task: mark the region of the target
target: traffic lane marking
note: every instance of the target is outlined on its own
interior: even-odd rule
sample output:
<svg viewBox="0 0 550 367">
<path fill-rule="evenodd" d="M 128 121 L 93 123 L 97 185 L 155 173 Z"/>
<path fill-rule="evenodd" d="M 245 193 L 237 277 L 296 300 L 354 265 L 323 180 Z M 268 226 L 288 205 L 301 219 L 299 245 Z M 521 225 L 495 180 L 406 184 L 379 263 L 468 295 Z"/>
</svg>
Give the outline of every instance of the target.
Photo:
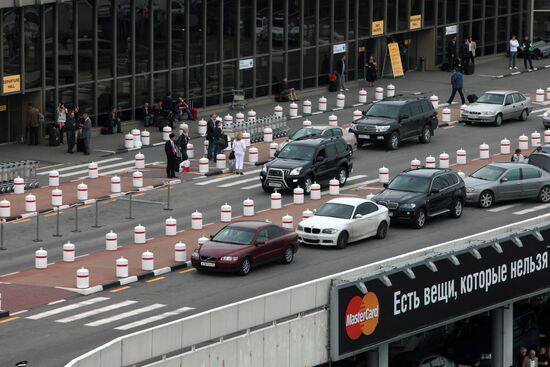
<svg viewBox="0 0 550 367">
<path fill-rule="evenodd" d="M 188 268 L 190 269 L 186 269 L 182 271 L 177 272 L 181 274 L 195 271 L 197 270 L 194 268 Z"/>
<path fill-rule="evenodd" d="M 26 218 L 24 219 L 20 219 L 10 222 L 13 224 L 18 224 L 30 222 L 31 220 L 30 218 Z"/>
<path fill-rule="evenodd" d="M 0 324 L 4 324 L 18 319 L 21 317 L 15 316 L 2 320 L 0 320 Z"/>
<path fill-rule="evenodd" d="M 130 286 L 124 286 L 117 288 L 110 291 L 110 293 L 117 293 L 125 290 L 131 288 Z"/>
<path fill-rule="evenodd" d="M 147 283 L 151 283 L 165 279 L 165 277 L 163 276 L 159 277 L 158 277 L 144 281 Z"/>
<path fill-rule="evenodd" d="M 127 300 L 120 302 L 99 308 L 88 311 L 71 316 L 61 319 L 56 320 L 56 322 L 61 323 L 67 323 L 75 321 L 99 314 L 111 311 L 137 303 L 137 301 L 131 300 Z"/>
<path fill-rule="evenodd" d="M 159 308 L 167 306 L 163 304 L 154 304 L 149 306 L 137 309 L 123 313 L 89 323 L 85 324 L 85 326 L 92 326 L 90 327 L 100 326 L 106 324 L 126 318 L 137 315 L 143 313 L 152 311 Z"/>
<path fill-rule="evenodd" d="M 29 319 L 35 320 L 55 315 L 64 312 L 68 311 L 82 307 L 91 305 L 100 302 L 110 299 L 106 297 L 97 297 L 88 300 L 72 304 L 62 307 L 58 308 L 48 311 L 40 313 L 27 317 Z"/>
<path fill-rule="evenodd" d="M 516 204 L 512 204 L 500 206 L 488 209 L 487 210 L 487 211 L 495 213 L 507 210 L 517 206 L 521 204 L 517 203 Z"/>
<path fill-rule="evenodd" d="M 144 319 L 140 320 L 124 325 L 114 328 L 117 330 L 126 330 L 145 325 L 154 322 L 161 320 L 168 317 L 175 316 L 195 309 L 191 307 L 183 307 L 172 311 L 166 312 L 159 315 L 152 316 Z"/>
<path fill-rule="evenodd" d="M 514 212 L 513 213 L 513 214 L 518 215 L 522 215 L 542 210 L 549 208 L 550 208 L 550 204 L 544 204 L 540 205 L 526 209 Z"/>
</svg>

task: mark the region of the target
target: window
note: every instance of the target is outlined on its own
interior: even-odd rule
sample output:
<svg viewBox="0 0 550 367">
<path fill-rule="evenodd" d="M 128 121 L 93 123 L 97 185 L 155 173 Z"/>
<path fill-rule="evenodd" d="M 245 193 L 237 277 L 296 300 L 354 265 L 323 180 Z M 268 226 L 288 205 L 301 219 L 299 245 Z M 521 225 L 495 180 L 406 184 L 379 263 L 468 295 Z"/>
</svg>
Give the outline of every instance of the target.
<svg viewBox="0 0 550 367">
<path fill-rule="evenodd" d="M 272 22 L 271 26 L 272 48 L 275 51 L 282 51 L 284 48 L 284 41 L 287 36 L 285 33 L 285 5 L 286 1 L 272 1 Z"/>
<path fill-rule="evenodd" d="M 342 130 L 339 128 L 334 128 L 336 129 L 331 129 L 333 137 L 334 136 L 340 137 L 343 136 Z"/>
<path fill-rule="evenodd" d="M 331 28 L 330 30 L 331 8 L 331 1 L 320 1 L 319 4 L 319 44 L 328 44 L 330 41 L 330 36 Z"/>
<path fill-rule="evenodd" d="M 333 132 L 331 131 L 334 129 L 325 129 L 327 130 L 323 131 L 321 135 L 324 137 L 331 137 L 333 136 Z"/>
<path fill-rule="evenodd" d="M 288 33 L 288 48 L 291 49 L 300 48 L 300 29 L 301 29 L 300 25 L 301 21 L 300 12 L 300 0 L 289 0 L 288 7 L 288 25 L 287 29 Z"/>
<path fill-rule="evenodd" d="M 240 5 L 240 20 L 241 24 L 240 31 L 240 56 L 243 57 L 251 56 L 253 53 L 253 38 L 252 40 L 256 20 L 254 16 L 253 9 L 253 0 L 241 0 Z"/>
<path fill-rule="evenodd" d="M 172 0 L 171 16 L 172 20 L 172 48 L 171 52 L 172 56 L 172 66 L 175 67 L 185 66 L 186 40 L 186 25 L 185 21 L 186 13 L 185 2 L 178 0 Z"/>
<path fill-rule="evenodd" d="M 58 74 L 59 84 L 69 84 L 74 82 L 74 78 L 73 74 L 74 70 L 73 55 L 74 43 L 74 35 L 72 27 L 74 20 L 73 7 L 72 3 L 65 2 L 63 3 L 58 3 L 58 16 L 57 20 L 58 26 Z M 3 16 L 6 17 L 6 11 Z M 7 57 L 5 53 L 3 57 Z M 3 66 L 6 68 L 7 64 Z"/>
<path fill-rule="evenodd" d="M 434 190 L 442 190 L 446 188 L 446 186 L 445 182 L 441 176 L 440 177 L 436 177 L 433 181 L 431 189 Z"/>
<path fill-rule="evenodd" d="M 359 214 L 363 216 L 376 212 L 378 208 L 376 204 L 370 202 L 366 202 L 361 204 L 356 208 L 355 215 Z"/>
<path fill-rule="evenodd" d="M 319 157 L 326 158 L 327 156 L 325 149 L 324 148 L 322 149 L 318 152 L 317 157 Z"/>
<path fill-rule="evenodd" d="M 117 14 L 117 37 L 118 41 L 117 50 L 117 67 L 118 75 L 127 75 L 131 74 L 131 60 L 132 32 L 132 25 L 131 8 L 132 10 L 131 0 L 118 0 L 116 4 L 118 9 Z M 78 22 L 81 22 L 80 17 Z"/>
<path fill-rule="evenodd" d="M 505 105 L 511 105 L 513 103 L 513 99 L 511 94 L 508 94 L 506 97 L 505 101 Z"/>
<path fill-rule="evenodd" d="M 40 8 L 39 6 L 28 6 L 23 8 L 24 10 L 24 22 L 25 62 L 25 84 L 26 88 L 39 87 L 41 82 L 41 31 Z"/>
<path fill-rule="evenodd" d="M 347 144 L 345 141 L 341 140 L 340 140 L 338 141 L 337 141 L 335 145 L 336 145 L 337 152 L 340 154 L 346 152 L 347 150 Z"/>
<path fill-rule="evenodd" d="M 206 35 L 206 44 L 207 62 L 216 61 L 220 61 L 220 49 L 219 51 L 221 37 L 220 34 L 220 0 L 209 0 L 205 3 L 207 4 Z M 229 36 L 226 42 L 231 48 L 231 39 Z"/>
<path fill-rule="evenodd" d="M 457 175 L 453 174 L 446 174 L 445 177 L 447 181 L 448 183 L 449 181 L 449 186 L 456 184 L 459 182 L 459 179 Z"/>
<path fill-rule="evenodd" d="M 518 93 L 514 93 L 513 95 L 514 99 L 514 102 L 517 103 L 525 100 L 525 98 L 522 94 Z"/>
<path fill-rule="evenodd" d="M 453 175 L 449 174 L 445 174 L 438 177 L 438 179 L 440 179 L 443 185 L 443 188 L 447 188 L 453 185 L 459 181 L 455 181 L 455 177 Z"/>
<path fill-rule="evenodd" d="M 328 144 L 326 147 L 326 156 L 329 157 L 334 157 L 334 159 L 337 155 L 337 149 L 335 144 Z"/>
<path fill-rule="evenodd" d="M 108 0 L 97 0 L 97 51 L 98 75 L 100 79 L 113 77 L 113 36 L 114 32 L 113 11 L 112 1 Z M 66 22 L 63 16 L 59 17 L 61 22 Z M 70 22 L 68 26 L 72 26 Z"/>
<path fill-rule="evenodd" d="M 256 240 L 258 242 L 265 242 L 269 240 L 269 236 L 268 229 L 262 229 L 258 234 Z"/>
<path fill-rule="evenodd" d="M 412 115 L 410 105 L 406 105 L 402 107 L 399 114 L 399 117 L 404 116 L 406 116 L 411 117 Z"/>
<path fill-rule="evenodd" d="M 513 168 L 515 169 L 511 169 L 502 177 L 505 178 L 509 181 L 516 181 L 521 179 L 520 168 Z"/>
<path fill-rule="evenodd" d="M 269 52 L 269 19 L 270 13 L 269 4 L 269 0 L 257 0 L 256 28 L 256 41 L 257 53 L 261 54 Z"/>
<path fill-rule="evenodd" d="M 224 55 L 224 59 L 238 58 L 237 39 L 239 31 L 239 27 L 237 23 L 237 13 L 238 9 L 236 0 L 223 0 L 223 35 Z M 241 28 L 243 23 L 241 19 Z M 207 44 L 207 50 L 209 47 Z"/>
<path fill-rule="evenodd" d="M 420 101 L 422 102 L 421 103 L 422 111 L 425 112 L 433 112 L 434 110 L 433 106 L 428 100 L 424 99 Z"/>
<path fill-rule="evenodd" d="M 272 226 L 268 229 L 270 229 L 270 238 L 272 239 L 280 237 L 286 234 L 285 230 L 282 228 L 274 226 Z"/>
<path fill-rule="evenodd" d="M 541 177 L 541 173 L 538 169 L 534 168 L 522 168 L 523 179 L 525 180 L 530 179 L 536 179 Z"/>
<path fill-rule="evenodd" d="M 203 60 L 202 60 L 204 41 L 203 43 L 204 29 L 204 24 L 203 7 L 204 1 L 198 2 L 192 1 L 190 4 L 190 8 L 189 23 L 188 27 L 190 34 L 189 57 L 189 61 L 190 65 L 194 65 L 201 64 Z"/>
<path fill-rule="evenodd" d="M 168 4 L 167 0 L 154 0 L 153 3 L 154 18 L 153 16 L 154 26 L 154 70 L 162 70 L 168 68 L 169 49 L 168 46 Z"/>
<path fill-rule="evenodd" d="M 150 67 L 149 58 L 150 44 L 149 46 L 150 34 L 150 17 L 149 0 L 135 0 L 135 27 L 136 31 L 135 38 L 135 64 L 136 72 L 139 73 L 149 71 Z"/>
<path fill-rule="evenodd" d="M 366 1 L 359 1 L 359 13 L 358 17 L 359 25 L 359 37 L 370 36 L 370 24 L 371 20 L 370 13 L 370 2 Z"/>
<path fill-rule="evenodd" d="M 420 102 L 414 102 L 409 104 L 409 107 L 413 117 L 421 114 L 423 113 Z"/>
</svg>

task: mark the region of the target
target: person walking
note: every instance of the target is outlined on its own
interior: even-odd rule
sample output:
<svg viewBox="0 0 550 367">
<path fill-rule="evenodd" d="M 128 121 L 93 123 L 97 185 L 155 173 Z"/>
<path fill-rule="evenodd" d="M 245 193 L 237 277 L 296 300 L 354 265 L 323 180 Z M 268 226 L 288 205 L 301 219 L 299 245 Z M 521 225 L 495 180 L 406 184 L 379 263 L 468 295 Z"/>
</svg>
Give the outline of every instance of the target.
<svg viewBox="0 0 550 367">
<path fill-rule="evenodd" d="M 524 63 L 524 68 L 528 70 L 528 71 L 532 71 L 533 70 L 532 59 L 533 46 L 531 41 L 530 40 L 528 35 L 524 36 L 523 40 L 521 44 L 522 52 Z M 529 63 L 529 70 L 527 67 L 527 63 Z"/>
<path fill-rule="evenodd" d="M 458 92 L 461 98 L 461 100 L 462 104 L 466 104 L 463 92 L 463 75 L 460 70 L 460 65 L 456 67 L 455 71 L 452 75 L 451 78 L 452 92 L 450 98 L 446 103 L 451 104 L 454 99 L 456 92 Z"/>
<path fill-rule="evenodd" d="M 246 145 L 242 137 L 242 133 L 238 132 L 233 142 L 232 147 L 232 151 L 234 155 L 235 159 L 235 175 L 243 175 L 243 170 L 244 158 L 246 151 Z"/>
<path fill-rule="evenodd" d="M 27 125 L 28 133 L 28 145 L 38 145 L 38 141 L 40 121 L 40 113 L 37 107 L 29 103 L 28 108 L 27 117 L 28 121 Z"/>
<path fill-rule="evenodd" d="M 170 133 L 169 139 L 165 144 L 165 151 L 167 159 L 167 163 L 166 170 L 167 178 L 176 178 L 176 173 L 175 175 L 177 161 L 176 159 L 178 155 L 178 149 L 176 143 L 176 137 L 174 133 Z"/>
<path fill-rule="evenodd" d="M 91 135 L 92 123 L 88 113 L 84 113 L 82 116 L 83 120 L 82 126 L 80 128 L 80 137 L 83 141 L 84 153 L 86 155 L 90 155 L 91 139 Z"/>
<path fill-rule="evenodd" d="M 216 150 L 215 143 L 214 134 L 214 130 L 216 126 L 216 122 L 217 114 L 213 112 L 210 116 L 209 120 L 207 122 L 207 127 L 206 138 L 208 142 L 207 158 L 211 161 L 214 161 L 215 157 L 214 155 Z"/>
<path fill-rule="evenodd" d="M 71 111 L 68 118 L 67 119 L 66 123 L 67 145 L 67 153 L 68 153 L 72 154 L 75 143 L 76 133 L 77 121 L 75 117 L 75 112 Z"/>
<path fill-rule="evenodd" d="M 377 79 L 377 64 L 374 58 L 375 57 L 371 55 L 366 65 L 366 79 L 368 83 L 369 86 L 372 87 L 374 86 L 374 83 Z"/>
<path fill-rule="evenodd" d="M 65 130 L 65 126 L 66 118 L 68 111 L 63 101 L 61 101 L 58 106 L 56 110 L 56 123 L 59 129 L 60 129 L 59 134 L 59 141 L 62 145 L 63 143 L 63 137 Z"/>
<path fill-rule="evenodd" d="M 510 70 L 519 68 L 516 65 L 517 54 L 518 52 L 519 42 L 516 37 L 516 35 L 512 35 L 510 40 L 509 41 L 509 68 Z"/>
<path fill-rule="evenodd" d="M 338 82 L 339 86 L 338 87 L 339 91 L 349 90 L 345 87 L 345 82 L 347 71 L 346 58 L 346 54 L 343 54 L 337 62 L 336 65 L 336 73 L 338 76 Z"/>
</svg>

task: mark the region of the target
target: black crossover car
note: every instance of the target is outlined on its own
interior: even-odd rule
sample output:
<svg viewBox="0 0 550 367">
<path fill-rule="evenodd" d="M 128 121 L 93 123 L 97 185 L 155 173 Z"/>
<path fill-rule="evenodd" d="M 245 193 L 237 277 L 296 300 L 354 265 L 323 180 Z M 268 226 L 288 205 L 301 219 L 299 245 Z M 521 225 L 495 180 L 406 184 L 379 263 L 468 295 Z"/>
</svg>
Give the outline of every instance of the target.
<svg viewBox="0 0 550 367">
<path fill-rule="evenodd" d="M 433 217 L 447 212 L 453 218 L 459 218 L 462 214 L 466 194 L 464 182 L 458 174 L 451 170 L 443 169 L 420 168 L 407 170 L 398 175 L 388 184 L 384 184 L 385 190 L 374 196 L 373 201 L 388 207 L 391 220 L 410 222 L 414 228 L 422 228 L 425 224 L 428 217 Z"/>
<path fill-rule="evenodd" d="M 340 137 L 333 138 L 321 138 L 293 141 L 284 146 L 277 154 L 275 158 L 264 165 L 260 174 L 263 191 L 270 192 L 276 189 L 292 189 L 301 186 L 307 195 L 311 190 L 311 185 L 315 182 L 320 184 L 326 183 L 333 178 L 337 178 L 341 186 L 345 184 L 353 166 L 351 157 L 352 153 L 347 148 L 346 142 Z"/>
<path fill-rule="evenodd" d="M 357 120 L 352 123 L 349 130 L 356 135 L 359 147 L 365 143 L 382 143 L 389 149 L 394 150 L 398 149 L 402 141 L 407 139 L 418 138 L 421 143 L 428 144 L 434 134 L 434 130 L 438 127 L 438 121 L 437 114 L 429 100 L 424 97 L 411 97 L 398 96 L 388 98 L 370 105 L 369 109 L 363 112 L 363 118 Z"/>
</svg>

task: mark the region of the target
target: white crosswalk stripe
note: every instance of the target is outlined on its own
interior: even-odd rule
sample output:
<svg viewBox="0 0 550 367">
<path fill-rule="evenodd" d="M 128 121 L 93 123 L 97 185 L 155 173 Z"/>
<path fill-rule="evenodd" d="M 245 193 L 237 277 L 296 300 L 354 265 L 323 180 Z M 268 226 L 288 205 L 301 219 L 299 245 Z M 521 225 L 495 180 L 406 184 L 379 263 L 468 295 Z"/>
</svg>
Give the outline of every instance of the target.
<svg viewBox="0 0 550 367">
<path fill-rule="evenodd" d="M 166 312 L 159 315 L 152 316 L 147 318 L 117 327 L 114 329 L 121 330 L 127 330 L 154 322 L 165 319 L 165 318 L 177 315 L 195 309 L 188 307 L 183 307 L 172 311 Z"/>
<path fill-rule="evenodd" d="M 203 181 L 196 183 L 196 185 L 201 186 L 220 182 L 228 180 L 235 178 L 239 178 L 240 177 L 233 174 L 227 174 L 229 175 L 218 178 L 211 179 L 207 181 Z M 244 176 L 260 173 L 261 169 L 257 169 L 250 171 L 244 172 Z"/>
<path fill-rule="evenodd" d="M 492 208 L 488 209 L 487 211 L 495 213 L 508 210 L 517 206 L 521 204 L 517 203 L 515 204 L 511 204 L 507 205 L 499 206 Z"/>
<path fill-rule="evenodd" d="M 72 310 L 82 307 L 95 304 L 110 299 L 106 297 L 97 297 L 88 300 L 76 303 L 61 307 L 48 311 L 37 314 L 27 317 L 29 319 L 36 320 L 51 316 Z"/>
<path fill-rule="evenodd" d="M 513 213 L 513 214 L 518 215 L 522 215 L 538 211 L 543 210 L 550 208 L 550 203 L 548 204 L 544 204 L 536 206 L 526 209 L 514 212 Z"/>
<path fill-rule="evenodd" d="M 51 170 L 54 169 L 60 173 L 73 170 L 79 168 L 88 167 L 89 163 L 83 163 L 85 164 L 72 165 L 68 165 L 70 166 L 60 168 L 56 168 L 53 166 L 45 167 L 37 170 L 37 175 L 48 175 Z M 103 160 L 98 161 L 94 161 L 99 165 L 105 163 L 122 160 L 122 158 L 120 157 L 114 157 L 116 158 L 111 158 Z"/>
<path fill-rule="evenodd" d="M 127 318 L 133 316 L 152 311 L 167 306 L 163 304 L 154 304 L 144 307 L 140 308 L 130 311 L 119 314 L 109 317 L 95 321 L 85 324 L 85 326 L 90 326 L 92 327 L 99 326 L 110 323 Z"/>
<path fill-rule="evenodd" d="M 117 303 L 85 312 L 72 316 L 57 320 L 55 321 L 61 323 L 66 323 L 71 322 L 82 319 L 102 313 L 110 311 L 131 305 L 137 303 L 137 301 L 128 300 Z"/>
</svg>

